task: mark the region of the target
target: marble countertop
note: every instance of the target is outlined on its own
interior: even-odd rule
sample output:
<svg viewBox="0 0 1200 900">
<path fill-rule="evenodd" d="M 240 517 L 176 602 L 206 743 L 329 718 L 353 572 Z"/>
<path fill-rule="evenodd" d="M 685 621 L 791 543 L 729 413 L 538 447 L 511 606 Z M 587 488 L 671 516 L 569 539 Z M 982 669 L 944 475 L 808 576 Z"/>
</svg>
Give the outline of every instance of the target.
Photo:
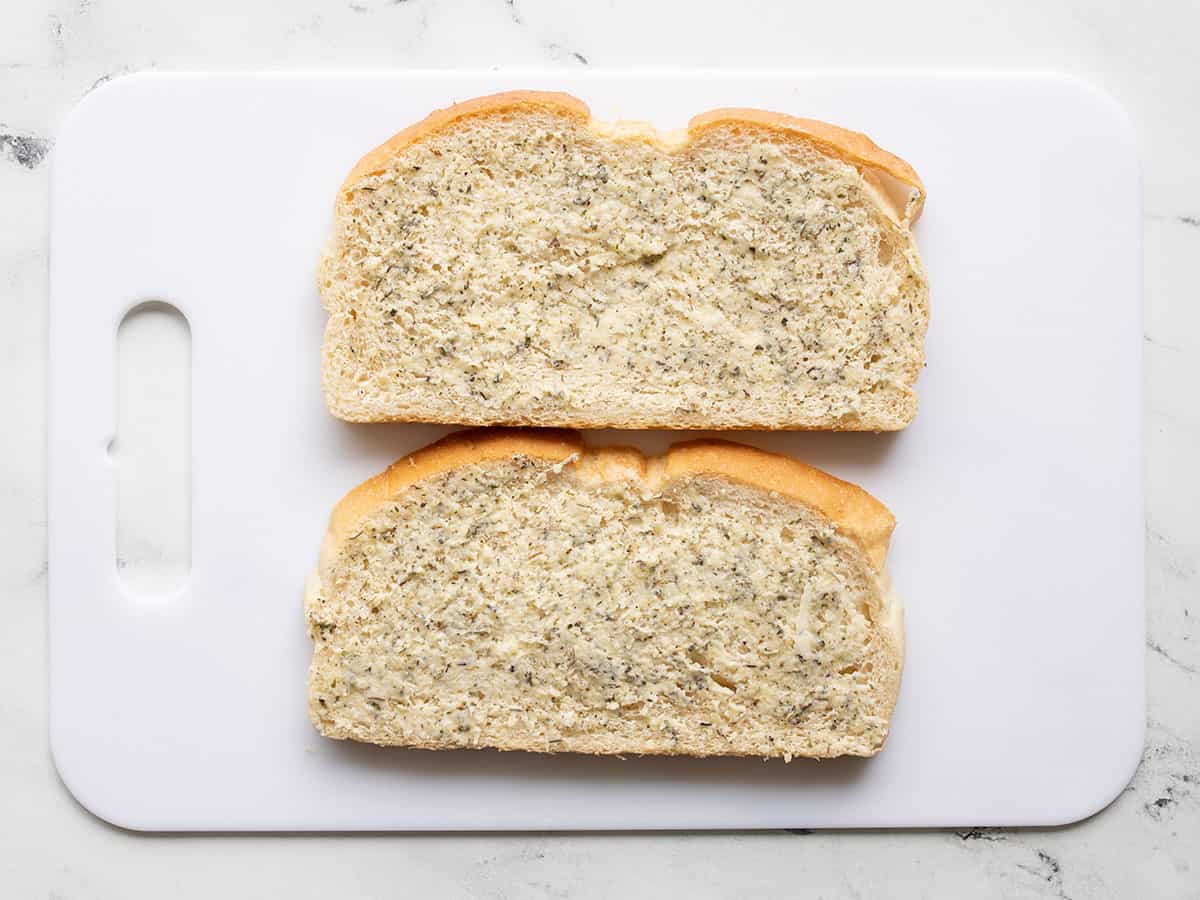
<svg viewBox="0 0 1200 900">
<path fill-rule="evenodd" d="M 1123 2 L 1015 4 L 953 0 L 903 5 L 867 0 L 847 16 L 843 4 L 808 7 L 769 0 L 565 4 L 546 0 L 299 0 L 217 0 L 189 8 L 143 0 L 20 0 L 0 7 L 0 369 L 4 429 L 0 450 L 0 591 L 6 620 L 0 634 L 0 764 L 0 879 L 12 896 L 57 898 L 206 897 L 221 893 L 297 897 L 414 895 L 495 897 L 736 896 L 794 893 L 826 897 L 1200 897 L 1200 473 L 1200 303 L 1196 302 L 1195 261 L 1200 258 L 1200 118 L 1193 113 L 1200 86 L 1194 38 L 1200 31 L 1200 6 L 1180 0 L 1137 13 Z M 656 64 L 1064 71 L 1087 78 L 1126 105 L 1138 129 L 1145 191 L 1145 375 L 1148 731 L 1144 759 L 1130 786 L 1108 809 L 1081 824 L 1057 829 L 874 832 L 546 835 L 156 836 L 127 833 L 96 820 L 74 803 L 54 773 L 46 736 L 45 382 L 48 160 L 61 117 L 91 88 L 123 73 L 142 70 L 293 69 L 530 65 L 613 67 Z"/>
</svg>

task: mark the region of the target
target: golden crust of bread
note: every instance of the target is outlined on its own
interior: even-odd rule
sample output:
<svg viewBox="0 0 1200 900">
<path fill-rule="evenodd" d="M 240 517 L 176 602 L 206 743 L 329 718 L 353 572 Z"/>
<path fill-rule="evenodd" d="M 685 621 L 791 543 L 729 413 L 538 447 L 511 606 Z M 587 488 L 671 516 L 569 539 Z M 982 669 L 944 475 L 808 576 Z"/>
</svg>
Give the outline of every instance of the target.
<svg viewBox="0 0 1200 900">
<path fill-rule="evenodd" d="M 863 489 L 790 457 L 722 440 L 695 440 L 673 445 L 664 457 L 647 459 L 639 450 L 626 447 L 587 448 L 576 431 L 497 428 L 460 431 L 400 459 L 383 472 L 351 490 L 332 511 L 327 542 L 339 547 L 365 517 L 414 483 L 465 465 L 520 456 L 557 462 L 569 461 L 582 476 L 608 480 L 634 474 L 656 488 L 666 481 L 688 475 L 717 475 L 780 494 L 820 512 L 860 545 L 877 572 L 882 572 L 895 519 L 887 508 Z"/>
<path fill-rule="evenodd" d="M 464 119 L 479 115 L 494 114 L 520 110 L 525 111 L 548 110 L 585 121 L 591 118 L 590 110 L 583 102 L 567 93 L 518 90 L 470 99 L 430 113 L 426 118 L 407 127 L 364 156 L 355 166 L 343 184 L 343 190 L 349 189 L 362 178 L 380 173 L 388 161 L 410 146 L 448 126 Z"/>
<path fill-rule="evenodd" d="M 894 213 L 898 220 L 910 226 L 918 219 L 924 205 L 925 189 L 915 170 L 904 160 L 879 147 L 866 135 L 821 121 L 754 109 L 740 108 L 722 108 L 700 114 L 689 121 L 688 134 L 693 137 L 712 127 L 723 125 L 745 125 L 767 129 L 790 137 L 806 140 L 829 155 L 838 157 L 856 166 Z M 880 178 L 880 174 L 891 178 L 907 188 L 907 196 L 898 199 Z"/>
<path fill-rule="evenodd" d="M 470 99 L 436 111 L 403 130 L 361 158 L 342 185 L 342 193 L 351 190 L 362 178 L 381 173 L 389 161 L 408 147 L 453 124 L 471 117 L 519 111 L 548 111 L 580 120 L 588 127 L 613 139 L 648 141 L 667 151 L 678 151 L 709 128 L 727 125 L 742 126 L 772 131 L 781 136 L 810 143 L 828 155 L 835 156 L 855 166 L 874 189 L 883 207 L 899 221 L 910 226 L 920 215 L 926 191 L 915 170 L 902 159 L 880 148 L 866 135 L 816 120 L 749 108 L 720 108 L 692 117 L 682 141 L 645 123 L 619 123 L 615 125 L 595 122 L 586 103 L 567 93 L 519 90 Z M 894 190 L 887 180 L 900 184 L 900 191 Z"/>
<path fill-rule="evenodd" d="M 335 507 L 331 515 L 327 542 L 339 546 L 361 521 L 412 484 L 462 466 L 521 455 L 537 459 L 560 461 L 580 452 L 583 444 L 576 432 L 560 430 L 485 429 L 456 432 L 402 458 L 349 492 Z"/>
<path fill-rule="evenodd" d="M 716 440 L 696 440 L 673 445 L 666 456 L 666 477 L 670 479 L 686 475 L 714 474 L 745 483 L 762 490 L 775 492 L 817 510 L 834 523 L 838 530 L 855 540 L 863 549 L 877 572 L 883 571 L 889 543 L 895 524 L 894 516 L 882 503 L 861 488 L 787 456 L 732 442 Z"/>
</svg>

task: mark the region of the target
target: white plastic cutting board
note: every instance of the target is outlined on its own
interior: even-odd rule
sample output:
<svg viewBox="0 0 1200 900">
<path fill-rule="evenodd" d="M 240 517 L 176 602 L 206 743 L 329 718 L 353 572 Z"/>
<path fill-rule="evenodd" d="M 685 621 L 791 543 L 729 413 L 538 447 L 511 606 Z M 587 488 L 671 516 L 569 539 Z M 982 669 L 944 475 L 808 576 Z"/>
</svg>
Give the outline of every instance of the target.
<svg viewBox="0 0 1200 900">
<path fill-rule="evenodd" d="M 133 76 L 92 92 L 64 123 L 53 160 L 49 485 L 51 739 L 64 783 L 94 814 L 127 827 L 171 830 L 725 828 L 1058 824 L 1103 808 L 1128 783 L 1143 743 L 1143 520 L 1140 442 L 1140 237 L 1138 173 L 1130 123 L 1110 100 L 1076 81 L 1059 78 L 762 72 L 602 73 L 549 71 L 286 76 Z M 888 747 L 875 760 L 801 761 L 634 759 L 381 749 L 319 739 L 305 716 L 305 674 L 309 651 L 300 598 L 333 502 L 364 478 L 447 428 L 343 424 L 325 413 L 318 383 L 319 308 L 313 273 L 338 184 L 359 156 L 400 128 L 450 101 L 516 87 L 568 90 L 587 100 L 599 118 L 639 118 L 673 128 L 710 106 L 759 106 L 832 121 L 863 131 L 916 166 L 929 190 L 918 236 L 932 286 L 932 317 L 917 421 L 901 435 L 745 434 L 749 442 L 792 453 L 866 487 L 893 508 L 899 522 L 889 565 L 907 605 L 907 660 Z M 124 312 L 145 299 L 169 300 L 187 315 L 192 332 L 192 572 L 181 594 L 147 601 L 126 595 L 114 567 L 114 472 L 105 452 L 115 428 L 114 334 Z M 648 431 L 631 440 L 660 451 L 670 436 Z"/>
</svg>

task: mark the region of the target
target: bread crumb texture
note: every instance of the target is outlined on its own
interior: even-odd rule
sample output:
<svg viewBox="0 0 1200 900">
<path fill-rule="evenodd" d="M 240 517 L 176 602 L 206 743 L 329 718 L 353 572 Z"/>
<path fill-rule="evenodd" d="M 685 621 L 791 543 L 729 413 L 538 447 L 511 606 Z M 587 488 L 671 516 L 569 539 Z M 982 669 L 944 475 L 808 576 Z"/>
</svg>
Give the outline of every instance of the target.
<svg viewBox="0 0 1200 900">
<path fill-rule="evenodd" d="M 425 479 L 384 500 L 326 552 L 307 599 L 307 620 L 315 649 L 309 684 L 310 715 L 322 735 L 386 745 L 622 754 L 751 755 L 766 757 L 872 755 L 883 746 L 898 687 L 901 655 L 898 615 L 863 549 L 817 511 L 776 494 L 714 475 L 686 475 L 650 488 L 632 469 L 598 478 L 584 466 L 520 455 L 461 466 Z"/>
<path fill-rule="evenodd" d="M 343 419 L 622 427 L 900 429 L 916 414 L 914 386 L 923 363 L 928 291 L 909 224 L 881 198 L 878 172 L 858 167 L 806 138 L 750 121 L 719 121 L 669 145 L 638 128 L 591 127 L 585 118 L 543 105 L 484 112 L 442 125 L 351 177 L 338 199 L 334 233 L 320 265 L 319 289 L 329 315 L 324 344 L 323 386 L 330 410 Z"/>
</svg>

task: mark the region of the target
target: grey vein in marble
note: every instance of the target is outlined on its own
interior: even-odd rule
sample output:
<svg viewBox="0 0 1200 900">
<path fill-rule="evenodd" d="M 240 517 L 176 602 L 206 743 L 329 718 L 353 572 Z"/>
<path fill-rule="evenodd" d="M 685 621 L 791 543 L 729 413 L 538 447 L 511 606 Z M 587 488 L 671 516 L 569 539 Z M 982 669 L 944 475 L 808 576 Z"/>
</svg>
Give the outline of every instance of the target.
<svg viewBox="0 0 1200 900">
<path fill-rule="evenodd" d="M 1200 228 L 1200 215 L 1186 214 L 1178 214 L 1148 213 L 1144 217 L 1149 221 Z"/>
<path fill-rule="evenodd" d="M 1018 864 L 1018 868 L 1040 878 L 1047 883 L 1054 892 L 1054 895 L 1065 900 L 1070 900 L 1063 887 L 1061 864 L 1057 859 L 1041 849 L 1037 849 L 1035 853 L 1039 863 L 1036 867 L 1022 864 Z"/>
<path fill-rule="evenodd" d="M 52 141 L 32 134 L 25 134 L 0 130 L 0 150 L 4 151 L 7 157 L 18 165 L 30 170 L 35 169 L 44 161 L 52 146 Z"/>
<path fill-rule="evenodd" d="M 590 60 L 583 54 L 565 46 L 560 41 L 546 40 L 541 40 L 540 45 L 549 52 L 551 57 L 556 60 L 561 60 L 569 58 L 584 66 L 590 66 Z M 515 0 L 504 0 L 504 5 L 508 11 L 511 22 L 516 26 L 523 27 L 527 24 L 517 7 Z"/>
<path fill-rule="evenodd" d="M 977 827 L 955 832 L 959 839 L 965 842 L 970 841 L 974 841 L 997 842 L 1005 840 L 1005 836 L 994 829 L 988 828 L 979 828 Z"/>
<path fill-rule="evenodd" d="M 1200 670 L 1178 659 L 1170 653 L 1159 644 L 1152 640 L 1147 640 L 1146 645 L 1148 649 L 1157 654 L 1173 665 L 1191 674 L 1197 674 Z"/>
</svg>

